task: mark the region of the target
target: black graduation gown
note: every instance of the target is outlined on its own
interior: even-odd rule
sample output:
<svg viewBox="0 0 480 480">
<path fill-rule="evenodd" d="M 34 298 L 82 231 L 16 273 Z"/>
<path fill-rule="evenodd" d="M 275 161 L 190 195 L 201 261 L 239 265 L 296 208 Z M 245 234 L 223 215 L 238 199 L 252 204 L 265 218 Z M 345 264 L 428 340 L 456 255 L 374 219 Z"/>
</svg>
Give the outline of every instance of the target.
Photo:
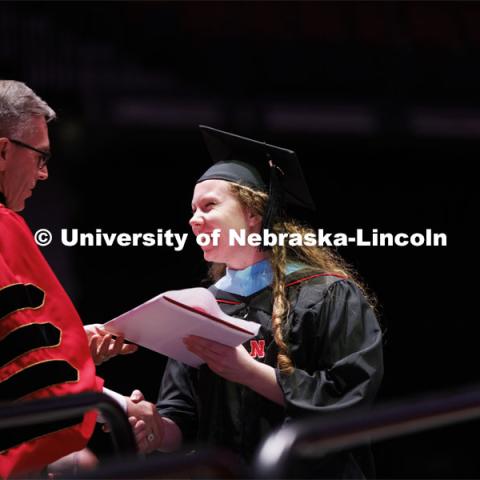
<svg viewBox="0 0 480 480">
<path fill-rule="evenodd" d="M 217 445 L 228 448 L 249 462 L 264 437 L 283 423 L 311 415 L 318 416 L 329 415 L 338 410 L 372 403 L 379 387 L 383 372 L 381 329 L 372 310 L 356 285 L 350 280 L 329 274 L 320 274 L 310 269 L 302 269 L 287 276 L 287 294 L 292 308 L 288 317 L 289 333 L 288 343 L 295 370 L 291 375 L 282 374 L 276 369 L 277 379 L 285 397 L 286 407 L 279 406 L 246 387 L 225 380 L 211 371 L 206 364 L 197 369 L 169 359 L 160 389 L 158 404 L 159 413 L 175 421 L 182 431 L 184 441 L 202 446 Z M 211 290 L 225 313 L 261 324 L 256 347 L 264 340 L 264 355 L 257 349 L 257 360 L 275 367 L 278 350 L 271 332 L 272 290 L 268 287 L 248 297 L 231 294 L 211 286 Z M 329 478 L 358 478 L 373 473 L 353 453 L 347 452 L 311 465 L 300 475 Z M 250 353 L 252 345 L 250 340 L 244 345 Z"/>
</svg>

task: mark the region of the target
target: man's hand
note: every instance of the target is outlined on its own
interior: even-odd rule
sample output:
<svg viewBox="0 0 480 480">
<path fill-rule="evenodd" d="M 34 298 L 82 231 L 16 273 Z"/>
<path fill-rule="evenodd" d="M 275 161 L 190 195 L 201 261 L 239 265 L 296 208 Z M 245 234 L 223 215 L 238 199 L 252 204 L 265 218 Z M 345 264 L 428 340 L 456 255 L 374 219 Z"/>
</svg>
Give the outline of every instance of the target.
<svg viewBox="0 0 480 480">
<path fill-rule="evenodd" d="M 108 333 L 104 328 L 102 324 L 90 324 L 83 327 L 87 335 L 90 352 L 95 364 L 99 365 L 117 355 L 123 355 L 133 353 L 138 350 L 137 345 L 125 343 L 123 336 L 117 336 L 115 339 L 112 334 Z"/>
</svg>

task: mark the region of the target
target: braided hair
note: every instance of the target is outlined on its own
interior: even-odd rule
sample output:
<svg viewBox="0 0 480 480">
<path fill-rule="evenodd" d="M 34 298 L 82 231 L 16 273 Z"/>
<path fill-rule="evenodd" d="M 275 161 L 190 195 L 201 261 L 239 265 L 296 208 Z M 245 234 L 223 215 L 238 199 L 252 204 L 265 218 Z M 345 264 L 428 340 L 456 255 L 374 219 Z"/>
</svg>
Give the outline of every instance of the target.
<svg viewBox="0 0 480 480">
<path fill-rule="evenodd" d="M 314 246 L 304 246 L 274 245 L 270 251 L 269 260 L 273 274 L 272 291 L 273 295 L 272 316 L 272 329 L 274 340 L 278 348 L 277 361 L 277 366 L 282 373 L 291 374 L 295 368 L 289 352 L 287 322 L 290 306 L 286 291 L 286 268 L 288 260 L 304 264 L 316 271 L 334 273 L 347 277 L 358 286 L 374 309 L 376 305 L 376 300 L 374 296 L 365 286 L 359 278 L 357 273 L 337 254 L 329 248 Z M 256 215 L 263 216 L 268 197 L 267 193 L 231 182 L 230 187 L 231 192 L 238 200 L 242 206 Z M 308 233 L 314 233 L 313 229 L 303 225 L 292 219 L 279 219 L 273 223 L 273 233 L 295 233 L 303 236 Z M 225 274 L 225 264 L 214 263 L 210 266 L 209 273 L 210 278 L 215 282 Z"/>
</svg>

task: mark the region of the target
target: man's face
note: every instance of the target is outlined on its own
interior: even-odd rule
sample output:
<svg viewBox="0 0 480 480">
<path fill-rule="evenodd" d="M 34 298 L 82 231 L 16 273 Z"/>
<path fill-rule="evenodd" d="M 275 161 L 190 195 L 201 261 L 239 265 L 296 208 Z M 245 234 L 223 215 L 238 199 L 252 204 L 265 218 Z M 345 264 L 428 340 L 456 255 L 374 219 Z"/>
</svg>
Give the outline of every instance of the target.
<svg viewBox="0 0 480 480">
<path fill-rule="evenodd" d="M 48 179 L 48 171 L 46 166 L 40 169 L 38 168 L 40 155 L 34 151 L 19 145 L 14 144 L 7 139 L 3 138 L 0 141 L 0 191 L 2 191 L 6 199 L 7 207 L 15 211 L 20 211 L 24 209 L 26 199 L 32 195 L 32 190 L 35 188 L 37 181 Z M 43 116 L 32 116 L 28 124 L 20 138 L 14 138 L 41 151 L 49 151 L 50 147 L 48 135 L 48 129 L 46 121 Z"/>
</svg>

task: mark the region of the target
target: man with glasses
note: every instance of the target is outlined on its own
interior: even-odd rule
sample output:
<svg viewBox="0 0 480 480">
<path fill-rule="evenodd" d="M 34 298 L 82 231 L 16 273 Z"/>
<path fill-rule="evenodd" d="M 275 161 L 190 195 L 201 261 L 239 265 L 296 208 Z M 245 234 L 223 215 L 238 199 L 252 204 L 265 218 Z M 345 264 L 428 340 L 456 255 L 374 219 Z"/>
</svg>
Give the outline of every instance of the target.
<svg viewBox="0 0 480 480">
<path fill-rule="evenodd" d="M 47 123 L 55 118 L 55 112 L 23 82 L 0 79 L 0 402 L 12 402 L 100 390 L 103 382 L 95 374 L 95 366 L 91 355 L 97 364 L 121 353 L 131 353 L 137 346 L 123 344 L 122 338 L 114 340 L 96 324 L 84 327 L 71 301 L 39 250 L 27 225 L 17 213 L 23 210 L 37 183 L 48 178 L 47 162 L 50 156 L 50 146 Z M 0 478 L 37 470 L 65 455 L 83 448 L 92 434 L 96 417 L 93 412 L 81 417 L 43 425 L 19 427 L 0 431 Z M 119 398 L 129 414 L 142 416 L 142 412 L 150 407 L 142 399 L 141 392 L 135 391 L 130 398 L 124 397 Z"/>
<path fill-rule="evenodd" d="M 15 144 L 21 147 L 23 147 L 35 152 L 35 153 L 39 154 L 38 161 L 38 169 L 42 169 L 46 166 L 51 155 L 52 154 L 48 151 L 43 151 L 21 141 L 10 138 L 10 142 Z"/>
</svg>

